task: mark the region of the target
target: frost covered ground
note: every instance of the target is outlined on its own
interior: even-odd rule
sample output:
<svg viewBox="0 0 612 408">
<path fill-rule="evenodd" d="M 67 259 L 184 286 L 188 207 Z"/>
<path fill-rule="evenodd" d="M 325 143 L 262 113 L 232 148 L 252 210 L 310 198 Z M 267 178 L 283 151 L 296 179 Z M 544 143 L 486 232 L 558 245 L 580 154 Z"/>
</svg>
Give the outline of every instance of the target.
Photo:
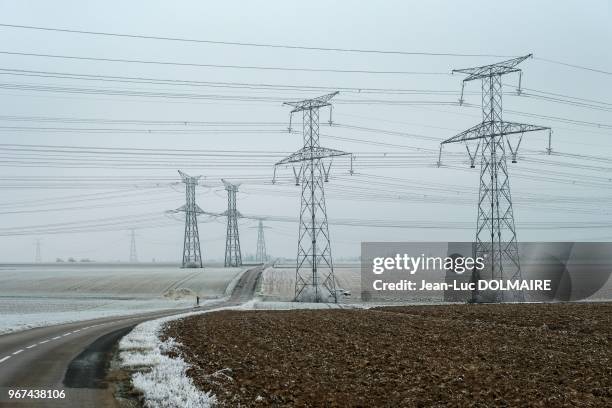
<svg viewBox="0 0 612 408">
<path fill-rule="evenodd" d="M 21 296 L 51 296 L 74 295 L 104 297 L 149 297 L 162 295 L 170 289 L 184 287 L 199 293 L 203 297 L 213 297 L 222 294 L 227 284 L 243 268 L 206 267 L 202 269 L 183 269 L 175 265 L 143 264 L 80 264 L 61 263 L 57 264 L 13 265 L 0 265 L 0 295 Z"/>
<path fill-rule="evenodd" d="M 0 265 L 0 334 L 49 325 L 104 317 L 134 314 L 166 309 L 190 307 L 194 305 L 196 294 L 205 299 L 224 297 L 226 287 L 245 268 L 228 268 L 212 267 L 201 269 L 183 269 L 171 265 L 69 264 L 37 265 Z"/>
<path fill-rule="evenodd" d="M 194 408 L 198 407 L 205 408 L 213 406 L 216 400 L 214 395 L 200 391 L 186 373 L 190 367 L 180 355 L 171 357 L 165 353 L 177 351 L 179 344 L 172 338 L 160 339 L 160 335 L 166 323 L 174 320 L 205 313 L 224 310 L 258 310 L 263 309 L 274 310 L 346 308 L 351 306 L 343 305 L 315 303 L 263 302 L 257 300 L 252 300 L 240 306 L 232 307 L 220 307 L 205 311 L 201 311 L 166 317 L 142 323 L 136 327 L 119 342 L 119 356 L 122 368 L 132 371 L 132 383 L 135 388 L 143 393 L 147 406 L 152 408 L 177 407 Z M 213 306 L 219 300 L 210 300 L 203 306 Z M 216 376 L 224 376 L 223 369 L 211 375 Z"/>
<path fill-rule="evenodd" d="M 295 267 L 291 265 L 280 265 L 273 268 L 268 268 L 263 272 L 259 295 L 266 301 L 279 301 L 283 302 L 292 300 L 294 296 L 295 286 Z M 339 264 L 334 266 L 334 272 L 336 279 L 338 289 L 342 289 L 351 293 L 351 297 L 344 297 L 341 299 L 343 303 L 349 303 L 360 302 L 361 285 L 360 268 L 360 264 L 355 263 L 353 264 Z M 328 271 L 324 269 L 319 270 L 323 277 Z"/>
<path fill-rule="evenodd" d="M 268 268 L 263 272 L 259 296 L 266 301 L 272 301 L 289 302 L 294 298 L 295 284 L 295 267 L 288 265 L 279 265 L 274 268 Z M 361 265 L 358 263 L 347 263 L 334 265 L 334 273 L 336 278 L 337 288 L 350 292 L 350 296 L 340 296 L 338 301 L 344 304 L 358 304 L 364 301 L 362 297 L 361 274 Z M 422 303 L 433 304 L 444 302 L 444 295 L 442 291 L 434 292 L 424 292 L 416 291 L 413 293 L 402 292 L 400 296 L 396 296 L 392 293 L 386 296 L 379 296 L 376 302 L 381 302 L 393 304 L 420 304 Z M 325 276 L 328 270 L 324 269 L 320 269 L 321 276 Z M 444 275 L 433 278 L 439 280 L 444 281 Z"/>
</svg>

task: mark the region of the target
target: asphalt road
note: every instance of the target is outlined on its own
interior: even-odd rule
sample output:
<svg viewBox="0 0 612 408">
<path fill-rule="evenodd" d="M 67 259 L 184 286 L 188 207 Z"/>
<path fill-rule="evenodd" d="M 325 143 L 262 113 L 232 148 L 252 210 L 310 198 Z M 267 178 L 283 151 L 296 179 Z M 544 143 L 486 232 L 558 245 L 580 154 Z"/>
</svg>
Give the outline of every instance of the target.
<svg viewBox="0 0 612 408">
<path fill-rule="evenodd" d="M 32 329 L 0 336 L 0 407 L 117 407 L 111 390 L 104 381 L 106 367 L 116 343 L 136 325 L 142 322 L 165 316 L 196 310 L 203 310 L 240 304 L 252 298 L 257 281 L 264 267 L 257 266 L 244 273 L 237 283 L 228 301 L 205 307 L 156 312 L 120 317 L 104 318 Z M 25 398 L 21 399 L 9 398 L 9 390 L 38 390 L 64 392 L 64 398 Z"/>
</svg>

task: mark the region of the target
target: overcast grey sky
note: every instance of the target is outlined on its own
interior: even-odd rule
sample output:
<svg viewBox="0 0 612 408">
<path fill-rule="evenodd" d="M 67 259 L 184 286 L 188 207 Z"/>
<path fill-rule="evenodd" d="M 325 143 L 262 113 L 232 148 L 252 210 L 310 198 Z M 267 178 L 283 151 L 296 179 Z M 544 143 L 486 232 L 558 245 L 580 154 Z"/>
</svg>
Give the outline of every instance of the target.
<svg viewBox="0 0 612 408">
<path fill-rule="evenodd" d="M 238 208 L 245 215 L 298 217 L 299 191 L 288 178 L 271 187 L 272 164 L 300 147 L 301 135 L 285 133 L 290 111 L 280 101 L 308 98 L 339 88 L 353 88 L 335 98 L 334 119 L 338 126 L 321 126 L 321 145 L 357 153 L 354 177 L 348 176 L 346 162 L 335 161 L 327 193 L 329 219 L 386 220 L 404 225 L 414 220 L 429 228 L 381 228 L 331 225 L 334 256 L 358 256 L 360 241 L 403 240 L 472 240 L 475 227 L 478 169 L 469 170 L 464 146 L 450 146 L 442 158 L 448 167 L 436 168 L 438 142 L 479 122 L 479 107 L 449 105 L 459 98 L 461 75 L 447 75 L 451 70 L 496 62 L 505 58 L 358 53 L 254 47 L 89 35 L 0 27 L 4 52 L 220 65 L 371 71 L 367 73 L 312 72 L 110 62 L 0 54 L 0 141 L 0 261 L 32 261 L 35 239 L 41 238 L 44 260 L 73 256 L 105 260 L 127 260 L 129 253 L 129 220 L 137 230 L 139 260 L 180 260 L 183 229 L 181 218 L 162 214 L 183 204 L 184 194 L 176 169 L 204 177 L 197 203 L 207 211 L 222 212 L 226 204 L 220 177 L 242 182 Z M 553 127 L 553 150 L 582 157 L 546 156 L 547 133 L 527 135 L 520 146 L 525 158 L 510 166 L 519 240 L 574 240 L 612 237 L 610 228 L 554 228 L 568 222 L 609 223 L 611 163 L 593 157 L 609 157 L 612 101 L 611 2 L 603 1 L 476 1 L 464 2 L 442 1 L 309 1 L 207 1 L 1 1 L 0 24 L 8 24 L 206 40 L 318 47 L 511 56 L 533 53 L 536 58 L 523 62 L 523 87 L 535 97 L 512 95 L 519 77 L 505 76 L 504 110 L 505 119 Z M 80 148 L 80 154 L 21 151 L 17 145 L 31 145 L 186 150 L 261 151 L 261 157 L 182 156 L 139 157 L 137 166 L 118 155 L 103 163 L 100 155 Z M 267 243 L 270 254 L 293 257 L 297 243 L 297 223 L 267 222 Z M 225 242 L 225 220 L 202 218 L 200 228 L 204 258 L 222 258 Z M 209 82 L 208 86 L 122 82 L 64 78 L 69 74 Z M 241 225 L 242 254 L 255 253 L 256 221 L 242 220 Z M 269 125 L 240 125 L 250 133 L 235 133 L 239 125 L 211 127 L 156 123 L 151 121 L 202 122 L 265 122 Z M 248 87 L 228 88 L 227 83 L 319 86 L 321 90 Z M 73 223 L 76 232 L 45 234 L 38 225 Z M 480 84 L 471 82 L 466 88 L 466 103 L 480 105 Z M 412 94 L 354 92 L 355 87 L 415 90 Z M 546 59 L 607 71 L 603 73 L 551 63 Z M 45 72 L 44 76 L 18 75 L 8 69 Z M 365 131 L 340 125 L 357 126 L 403 133 Z M 86 222 L 112 224 L 87 230 Z M 90 120 L 128 120 L 122 125 Z M 281 169 L 281 176 L 291 176 L 291 169 Z M 63 78 L 49 77 L 50 73 L 64 73 Z M 45 122 L 31 117 L 54 118 Z M 534 229 L 537 222 L 548 228 Z"/>
</svg>

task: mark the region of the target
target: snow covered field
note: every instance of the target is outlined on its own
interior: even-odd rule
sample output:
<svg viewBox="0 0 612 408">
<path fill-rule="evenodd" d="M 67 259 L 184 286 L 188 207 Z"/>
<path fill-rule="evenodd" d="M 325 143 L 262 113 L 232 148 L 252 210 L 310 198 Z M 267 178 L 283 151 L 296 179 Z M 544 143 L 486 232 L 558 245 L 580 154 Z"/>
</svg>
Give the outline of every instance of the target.
<svg viewBox="0 0 612 408">
<path fill-rule="evenodd" d="M 243 268 L 206 267 L 202 269 L 182 269 L 174 265 L 140 264 L 129 265 L 123 264 L 67 264 L 0 265 L 0 296 L 51 296 L 71 295 L 103 297 L 148 297 L 162 295 L 172 288 L 188 288 L 204 297 L 214 297 L 222 294 L 227 284 Z"/>
<path fill-rule="evenodd" d="M 263 273 L 259 296 L 266 301 L 271 301 L 288 302 L 293 300 L 295 288 L 295 268 L 288 265 L 279 265 L 278 267 L 266 269 Z M 339 302 L 346 304 L 356 304 L 362 302 L 361 269 L 360 263 L 347 264 L 338 264 L 334 266 L 334 271 L 338 289 L 342 289 L 350 292 L 350 296 L 339 296 Z M 399 303 L 403 304 L 438 303 L 444 302 L 444 295 L 442 291 L 436 292 L 426 292 L 404 293 L 396 297 L 391 294 L 383 298 L 380 298 L 376 301 L 380 303 Z M 321 268 L 320 272 L 322 277 L 326 274 L 327 270 Z M 443 281 L 444 277 L 441 275 L 434 278 Z M 370 306 L 374 305 L 371 303 L 366 303 Z"/>
<path fill-rule="evenodd" d="M 194 306 L 196 294 L 205 299 L 222 297 L 229 282 L 246 268 L 232 268 L 212 267 L 201 269 L 182 269 L 176 266 L 144 264 L 139 265 L 101 264 L 44 264 L 40 265 L 0 265 L 0 334 L 29 328 L 96 318 L 140 313 L 166 309 Z"/>
<path fill-rule="evenodd" d="M 284 302 L 293 300 L 295 288 L 295 267 L 287 265 L 279 265 L 278 267 L 272 268 L 268 268 L 263 272 L 259 294 L 265 301 L 279 301 Z M 334 271 L 338 288 L 352 292 L 350 297 L 343 297 L 342 302 L 347 303 L 360 302 L 361 285 L 360 268 L 360 264 L 340 264 L 334 266 Z M 320 275 L 324 275 L 328 272 L 321 268 Z"/>
</svg>

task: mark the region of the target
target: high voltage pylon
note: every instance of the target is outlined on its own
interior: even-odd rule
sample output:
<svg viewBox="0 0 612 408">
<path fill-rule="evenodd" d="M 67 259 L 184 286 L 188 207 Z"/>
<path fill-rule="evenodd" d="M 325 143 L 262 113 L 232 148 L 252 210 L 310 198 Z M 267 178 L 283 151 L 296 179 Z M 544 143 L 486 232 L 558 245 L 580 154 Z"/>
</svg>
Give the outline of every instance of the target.
<svg viewBox="0 0 612 408">
<path fill-rule="evenodd" d="M 331 105 L 330 100 L 339 92 L 334 92 L 320 97 L 294 102 L 287 102 L 283 104 L 294 107 L 290 114 L 289 132 L 291 130 L 292 114 L 302 111 L 303 145 L 301 149 L 275 164 L 275 176 L 277 166 L 299 163 L 299 170 L 294 169 L 297 185 L 301 184 L 302 188 L 297 257 L 296 264 L 295 301 L 337 302 L 336 283 L 334 272 L 324 190 L 324 182 L 328 181 L 332 157 L 351 155 L 342 151 L 321 147 L 319 141 L 319 110 L 323 107 L 330 107 L 330 126 L 331 122 Z M 328 270 L 321 275 L 319 270 L 322 266 Z M 328 165 L 324 164 L 324 159 L 330 159 Z"/>
<path fill-rule="evenodd" d="M 237 267 L 242 265 L 242 261 L 238 225 L 238 219 L 241 215 L 236 208 L 236 194 L 238 190 L 239 184 L 233 184 L 223 179 L 222 180 L 227 192 L 227 210 L 223 213 L 227 218 L 226 247 L 225 252 L 225 267 Z"/>
<path fill-rule="evenodd" d="M 202 209 L 196 204 L 195 195 L 195 190 L 201 176 L 193 177 L 179 170 L 179 173 L 185 186 L 185 193 L 186 201 L 184 205 L 175 210 L 168 211 L 171 213 L 185 212 L 185 224 L 184 241 L 182 263 L 182 268 L 203 268 L 198 227 L 197 216 L 203 213 Z"/>
<path fill-rule="evenodd" d="M 130 253 L 129 262 L 132 263 L 137 263 L 138 261 L 137 253 L 136 248 L 136 238 L 135 229 L 131 229 L 130 232 L 131 241 L 130 246 Z"/>
<path fill-rule="evenodd" d="M 474 245 L 474 256 L 486 258 L 486 266 L 476 279 L 494 279 L 513 280 L 522 278 L 507 164 L 506 145 L 510 151 L 513 164 L 517 162 L 517 152 L 524 133 L 551 129 L 547 127 L 504 121 L 502 117 L 502 76 L 511 73 L 519 73 L 519 95 L 521 86 L 522 72 L 517 66 L 532 55 L 528 55 L 493 64 L 471 68 L 453 70 L 453 73 L 463 73 L 469 75 L 463 80 L 460 102 L 463 103 L 463 90 L 467 82 L 480 79 L 482 91 L 482 123 L 442 142 L 440 148 L 440 155 L 444 144 L 465 142 L 472 169 L 477 157 L 481 158 L 478 208 L 476 238 Z M 523 292 L 508 292 L 506 296 L 502 290 L 495 294 L 495 301 L 517 300 L 524 301 Z M 550 153 L 550 134 L 548 152 Z"/>
<path fill-rule="evenodd" d="M 259 219 L 257 228 L 258 232 L 257 240 L 256 259 L 256 263 L 263 263 L 267 262 L 268 258 L 266 247 L 264 231 L 265 228 L 261 219 Z"/>
<path fill-rule="evenodd" d="M 36 243 L 35 261 L 36 263 L 40 263 L 42 262 L 41 247 L 41 240 L 37 238 Z"/>
</svg>

